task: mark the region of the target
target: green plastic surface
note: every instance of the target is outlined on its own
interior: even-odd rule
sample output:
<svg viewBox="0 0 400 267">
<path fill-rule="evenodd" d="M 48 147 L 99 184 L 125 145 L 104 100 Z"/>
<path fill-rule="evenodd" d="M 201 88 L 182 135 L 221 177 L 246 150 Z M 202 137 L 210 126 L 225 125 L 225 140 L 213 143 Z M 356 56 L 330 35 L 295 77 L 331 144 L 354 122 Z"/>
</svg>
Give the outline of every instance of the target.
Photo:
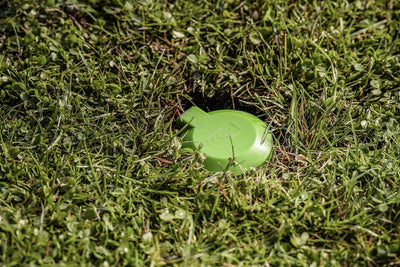
<svg viewBox="0 0 400 267">
<path fill-rule="evenodd" d="M 206 158 L 204 162 L 204 167 L 210 171 L 215 172 L 225 170 L 230 170 L 240 174 L 251 167 L 257 167 L 263 164 L 271 154 L 273 142 L 271 133 L 267 133 L 267 125 L 254 115 L 242 111 L 230 110 L 218 110 L 207 113 L 197 107 L 192 107 L 181 115 L 181 124 L 188 124 L 188 127 L 183 134 L 183 146 L 200 150 L 206 154 Z M 239 166 L 232 165 L 232 158 Z"/>
</svg>

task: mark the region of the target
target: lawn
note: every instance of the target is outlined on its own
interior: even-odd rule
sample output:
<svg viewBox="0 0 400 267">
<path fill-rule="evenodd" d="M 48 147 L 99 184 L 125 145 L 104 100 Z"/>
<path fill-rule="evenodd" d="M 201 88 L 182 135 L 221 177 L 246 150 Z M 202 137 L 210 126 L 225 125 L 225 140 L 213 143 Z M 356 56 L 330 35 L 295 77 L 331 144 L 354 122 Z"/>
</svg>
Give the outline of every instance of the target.
<svg viewBox="0 0 400 267">
<path fill-rule="evenodd" d="M 201 1 L 59 0 L 6 0 L 0 3 L 0 265 L 5 266 L 163 266 L 400 266 L 400 2 L 393 0 L 329 0 Z M 255 115 L 269 125 L 274 138 L 274 148 L 271 158 L 260 167 L 238 176 L 229 172 L 210 173 L 202 168 L 205 154 L 183 147 L 176 121 L 184 111 L 195 105 L 207 111 L 227 108 L 246 111 Z"/>
</svg>

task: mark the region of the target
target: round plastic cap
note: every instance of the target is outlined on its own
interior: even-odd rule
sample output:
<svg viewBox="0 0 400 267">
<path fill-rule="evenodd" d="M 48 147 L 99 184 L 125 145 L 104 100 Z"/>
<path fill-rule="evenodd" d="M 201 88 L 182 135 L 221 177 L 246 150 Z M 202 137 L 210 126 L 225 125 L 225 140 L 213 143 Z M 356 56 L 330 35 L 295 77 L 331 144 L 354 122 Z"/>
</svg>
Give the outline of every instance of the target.
<svg viewBox="0 0 400 267">
<path fill-rule="evenodd" d="M 188 124 L 188 128 L 183 134 L 183 147 L 188 147 L 199 150 L 207 155 L 204 161 L 204 167 L 208 170 L 214 172 L 226 170 L 234 171 L 236 173 L 242 173 L 251 167 L 257 167 L 263 164 L 271 154 L 273 145 L 272 135 L 268 132 L 266 124 L 254 115 L 242 111 L 230 110 L 218 110 L 207 113 L 197 107 L 192 107 L 181 115 L 181 124 Z M 239 166 L 232 165 L 233 160 Z"/>
</svg>

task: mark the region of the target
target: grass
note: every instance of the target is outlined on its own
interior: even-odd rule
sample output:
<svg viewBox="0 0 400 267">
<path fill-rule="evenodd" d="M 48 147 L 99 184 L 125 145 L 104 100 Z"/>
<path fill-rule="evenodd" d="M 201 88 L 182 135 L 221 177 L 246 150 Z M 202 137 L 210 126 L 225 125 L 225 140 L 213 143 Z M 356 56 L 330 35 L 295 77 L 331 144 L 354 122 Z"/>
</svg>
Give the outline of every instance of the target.
<svg viewBox="0 0 400 267">
<path fill-rule="evenodd" d="M 9 1 L 0 3 L 0 263 L 5 266 L 35 265 L 154 266 L 233 266 L 252 265 L 277 266 L 400 266 L 400 152 L 400 38 L 400 7 L 397 1 L 279 1 L 153 1 L 99 0 L 83 1 Z M 276 147 L 271 160 L 263 166 L 244 175 L 234 176 L 229 173 L 212 174 L 202 169 L 203 153 L 182 148 L 175 119 L 193 104 L 207 110 L 230 108 L 249 111 L 271 125 Z"/>
</svg>

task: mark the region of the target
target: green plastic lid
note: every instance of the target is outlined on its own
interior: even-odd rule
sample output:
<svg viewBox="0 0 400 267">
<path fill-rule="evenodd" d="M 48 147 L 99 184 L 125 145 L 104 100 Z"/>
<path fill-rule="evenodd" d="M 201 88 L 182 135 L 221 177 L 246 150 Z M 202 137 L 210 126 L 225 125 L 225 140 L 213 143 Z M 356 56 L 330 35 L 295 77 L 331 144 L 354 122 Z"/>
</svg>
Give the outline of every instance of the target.
<svg viewBox="0 0 400 267">
<path fill-rule="evenodd" d="M 206 158 L 204 162 L 204 166 L 207 170 L 215 172 L 227 169 L 239 173 L 243 173 L 243 168 L 236 167 L 231 163 L 233 158 L 238 165 L 247 169 L 251 167 L 257 167 L 263 164 L 271 154 L 273 143 L 271 133 L 267 133 L 267 125 L 254 115 L 242 111 L 230 110 L 218 110 L 207 113 L 197 107 L 192 107 L 181 115 L 181 123 L 190 125 L 183 134 L 183 146 L 197 149 L 206 154 Z"/>
</svg>

